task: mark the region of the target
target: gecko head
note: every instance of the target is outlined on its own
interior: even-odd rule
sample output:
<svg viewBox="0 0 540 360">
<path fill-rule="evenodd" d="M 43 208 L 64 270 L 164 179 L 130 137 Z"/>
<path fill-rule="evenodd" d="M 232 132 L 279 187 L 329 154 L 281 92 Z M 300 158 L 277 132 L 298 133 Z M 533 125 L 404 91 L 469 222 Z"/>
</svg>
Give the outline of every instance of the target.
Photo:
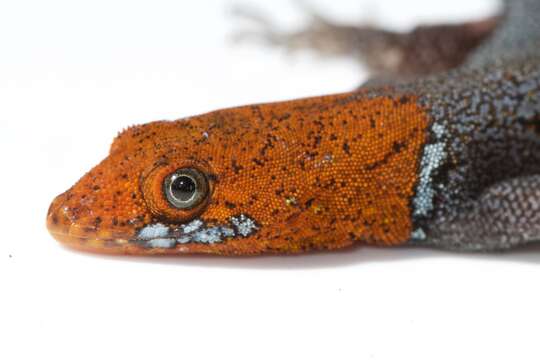
<svg viewBox="0 0 540 360">
<path fill-rule="evenodd" d="M 296 253 L 314 249 L 335 249 L 348 246 L 359 240 L 379 244 L 399 244 L 411 237 L 411 203 L 417 181 L 418 155 L 425 140 L 424 132 L 428 122 L 414 99 L 386 97 L 374 98 L 354 93 L 229 109 L 171 122 L 161 121 L 127 129 L 114 140 L 108 156 L 51 204 L 47 218 L 48 229 L 55 238 L 67 245 L 90 251 L 140 255 L 194 253 L 229 255 L 251 255 L 265 253 Z"/>
<path fill-rule="evenodd" d="M 259 115 L 257 106 L 220 111 L 177 121 L 160 121 L 130 128 L 124 131 L 114 140 L 108 156 L 79 180 L 74 186 L 54 199 L 49 209 L 47 220 L 48 231 L 60 242 L 79 249 L 98 252 L 141 255 L 191 253 L 246 255 L 289 249 L 295 243 L 280 230 L 280 225 L 299 211 L 293 192 L 296 186 L 294 174 L 289 174 L 287 149 L 283 147 L 278 136 L 271 138 L 262 129 L 266 125 Z"/>
</svg>

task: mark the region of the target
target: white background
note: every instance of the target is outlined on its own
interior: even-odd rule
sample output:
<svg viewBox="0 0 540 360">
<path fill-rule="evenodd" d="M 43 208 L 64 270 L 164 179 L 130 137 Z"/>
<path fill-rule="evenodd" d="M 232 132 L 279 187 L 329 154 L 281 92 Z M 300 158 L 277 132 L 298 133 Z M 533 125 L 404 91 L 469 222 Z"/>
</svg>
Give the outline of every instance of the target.
<svg viewBox="0 0 540 360">
<path fill-rule="evenodd" d="M 47 234 L 44 224 L 47 207 L 52 198 L 72 185 L 81 175 L 105 156 L 114 134 L 128 125 L 158 119 L 173 119 L 228 106 L 342 91 L 356 87 L 364 76 L 352 61 L 344 59 L 324 60 L 307 51 L 288 57 L 284 52 L 259 46 L 231 46 L 227 37 L 243 26 L 227 14 L 227 1 L 123 1 L 1 0 L 0 5 L 0 233 L 0 359 L 437 359 L 539 359 L 540 318 L 540 249 L 534 248 L 503 255 L 462 255 L 427 250 L 359 248 L 342 253 L 243 259 L 188 257 L 160 259 L 113 257 L 82 254 L 62 248 Z M 371 17 L 394 29 L 405 30 L 417 23 L 475 18 L 494 9 L 492 1 L 345 1 L 311 1 L 331 17 L 352 22 Z M 250 1 L 271 13 L 285 29 L 301 26 L 304 17 L 289 1 Z"/>
</svg>

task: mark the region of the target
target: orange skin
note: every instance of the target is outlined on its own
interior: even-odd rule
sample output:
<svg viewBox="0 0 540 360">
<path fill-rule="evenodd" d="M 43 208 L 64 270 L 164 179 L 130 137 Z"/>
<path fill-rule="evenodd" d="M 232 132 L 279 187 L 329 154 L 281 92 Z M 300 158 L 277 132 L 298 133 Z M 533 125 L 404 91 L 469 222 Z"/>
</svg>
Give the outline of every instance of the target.
<svg viewBox="0 0 540 360">
<path fill-rule="evenodd" d="M 411 200 L 414 194 L 421 152 L 430 120 L 413 95 L 393 96 L 389 94 L 373 97 L 365 91 L 278 103 L 248 106 L 218 111 L 186 119 L 169 122 L 161 121 L 129 128 L 116 138 L 107 157 L 67 191 L 56 198 L 50 206 L 47 221 L 48 230 L 56 239 L 69 246 L 93 252 L 140 255 L 200 253 L 224 255 L 253 255 L 267 253 L 295 253 L 320 249 L 340 249 L 356 243 L 379 245 L 400 245 L 410 239 L 412 228 Z M 256 224 L 256 231 L 246 237 L 237 235 L 214 244 L 194 243 L 179 244 L 171 248 L 148 248 L 135 241 L 140 230 L 148 225 L 158 223 L 173 227 L 198 219 L 209 226 L 225 225 L 237 214 L 247 214 Z M 162 189 L 163 179 L 182 167 L 194 167 L 208 175 L 211 193 L 202 204 L 191 210 L 179 210 L 169 205 Z"/>
</svg>

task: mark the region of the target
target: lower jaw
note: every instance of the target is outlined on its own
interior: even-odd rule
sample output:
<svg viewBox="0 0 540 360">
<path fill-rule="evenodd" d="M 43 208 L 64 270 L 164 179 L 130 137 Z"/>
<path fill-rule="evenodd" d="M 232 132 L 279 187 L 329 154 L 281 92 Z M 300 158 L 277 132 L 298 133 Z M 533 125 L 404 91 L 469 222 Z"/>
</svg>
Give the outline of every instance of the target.
<svg viewBox="0 0 540 360">
<path fill-rule="evenodd" d="M 70 249 L 94 254 L 113 255 L 148 256 L 179 256 L 191 254 L 208 255 L 220 255 L 237 256 L 242 254 L 234 252 L 228 252 L 219 246 L 195 244 L 179 244 L 173 247 L 167 248 L 150 248 L 144 245 L 138 240 L 131 240 L 119 238 L 115 239 L 104 239 L 88 237 L 78 237 L 61 233 L 50 232 L 53 237 L 62 245 Z"/>
<path fill-rule="evenodd" d="M 98 254 L 121 255 L 162 255 L 171 254 L 173 249 L 147 249 L 133 243 L 126 239 L 106 239 L 90 238 L 76 237 L 64 234 L 51 232 L 51 235 L 62 245 L 75 250 Z"/>
</svg>

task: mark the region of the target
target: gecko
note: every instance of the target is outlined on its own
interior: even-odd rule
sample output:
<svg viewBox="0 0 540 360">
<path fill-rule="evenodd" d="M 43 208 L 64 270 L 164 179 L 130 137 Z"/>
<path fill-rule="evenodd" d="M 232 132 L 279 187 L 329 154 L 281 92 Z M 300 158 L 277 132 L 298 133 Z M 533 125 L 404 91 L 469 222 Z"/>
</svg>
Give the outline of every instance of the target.
<svg viewBox="0 0 540 360">
<path fill-rule="evenodd" d="M 224 109 L 175 121 L 156 121 L 123 130 L 113 141 L 108 156 L 50 204 L 46 225 L 51 235 L 65 245 L 85 251 L 114 254 L 155 255 L 208 254 L 228 256 L 272 254 L 296 254 L 366 245 L 426 247 L 457 251 L 503 251 L 540 241 L 540 21 L 540 0 L 506 0 L 499 14 L 476 21 L 420 26 L 405 34 L 374 27 L 341 25 L 317 15 L 306 29 L 289 33 L 275 31 L 268 21 L 261 21 L 257 36 L 273 45 L 290 48 L 307 47 L 324 54 L 352 56 L 370 70 L 371 78 L 363 86 L 345 93 Z"/>
</svg>

